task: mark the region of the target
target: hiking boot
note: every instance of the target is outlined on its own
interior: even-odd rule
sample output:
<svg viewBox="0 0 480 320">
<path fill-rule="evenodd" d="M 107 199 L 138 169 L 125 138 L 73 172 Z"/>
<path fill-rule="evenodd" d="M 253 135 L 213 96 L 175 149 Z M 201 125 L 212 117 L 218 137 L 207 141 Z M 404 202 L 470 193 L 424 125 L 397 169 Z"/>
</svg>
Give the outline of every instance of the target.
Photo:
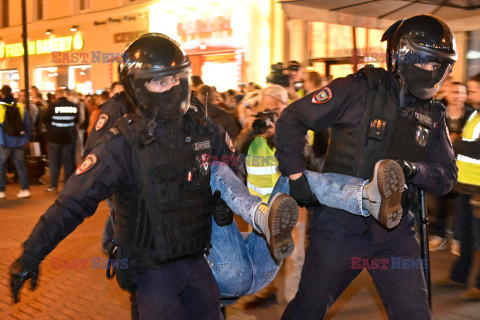
<svg viewBox="0 0 480 320">
<path fill-rule="evenodd" d="M 447 239 L 439 236 L 432 236 L 430 240 L 429 241 L 429 251 L 432 251 L 430 252 L 436 251 L 445 250 L 447 246 Z"/>
<path fill-rule="evenodd" d="M 298 206 L 295 200 L 290 196 L 286 194 L 278 193 L 272 199 L 269 206 L 264 204 L 260 204 L 255 214 L 254 221 L 255 224 L 265 236 L 270 250 L 273 255 L 277 260 L 281 260 L 287 257 L 293 252 L 294 246 L 294 242 L 292 236 L 292 231 L 297 222 L 299 215 Z"/>
<path fill-rule="evenodd" d="M 364 189 L 362 195 L 364 208 L 382 225 L 389 229 L 396 227 L 400 222 L 402 215 L 401 199 L 405 186 L 405 181 L 402 168 L 396 161 L 387 159 L 378 161 L 375 166 L 373 179 Z"/>
<path fill-rule="evenodd" d="M 461 298 L 464 300 L 473 301 L 479 301 L 480 299 L 480 289 L 473 287 L 471 288 L 470 288 L 461 294 Z"/>
<path fill-rule="evenodd" d="M 31 196 L 31 194 L 28 189 L 24 189 L 26 190 L 21 190 L 18 194 L 17 192 L 17 197 L 20 198 L 27 198 Z"/>
</svg>

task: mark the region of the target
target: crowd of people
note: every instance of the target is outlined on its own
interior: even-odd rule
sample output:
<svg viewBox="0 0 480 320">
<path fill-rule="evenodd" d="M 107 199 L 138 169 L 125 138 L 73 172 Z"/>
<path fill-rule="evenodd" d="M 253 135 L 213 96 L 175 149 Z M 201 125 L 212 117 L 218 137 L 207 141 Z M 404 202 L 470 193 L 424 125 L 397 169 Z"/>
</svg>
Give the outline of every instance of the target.
<svg viewBox="0 0 480 320">
<path fill-rule="evenodd" d="M 50 184 L 46 191 L 57 193 L 59 172 L 63 165 L 65 186 L 57 203 L 49 209 L 24 245 L 24 254 L 11 266 L 12 288 L 15 300 L 25 279 L 36 283 L 40 261 L 86 217 L 94 213 L 98 202 L 111 196 L 113 222 L 108 220 L 103 241 L 105 250 L 110 252 L 114 232 L 116 246 L 137 268 L 116 280 L 132 294 L 132 319 L 219 319 L 217 297 L 227 304 L 246 294 L 256 294 L 250 306 L 276 301 L 278 292 L 272 282 L 283 260 L 286 266 L 284 296 L 289 303 L 282 319 L 323 319 L 330 306 L 363 268 L 352 268 L 352 257 L 420 259 L 420 251 L 414 230 L 415 192 L 419 187 L 433 194 L 448 194 L 434 197 L 431 250 L 444 249 L 450 231 L 453 245 L 459 241 L 460 254 L 449 277 L 438 285 L 467 288 L 462 297 L 469 300 L 480 300 L 480 271 L 473 287 L 467 281 L 480 235 L 479 125 L 480 74 L 470 78 L 466 86 L 447 77 L 457 58 L 454 35 L 444 21 L 433 16 L 419 15 L 393 25 L 384 35 L 388 48 L 400 53 L 407 44 L 399 39 L 429 23 L 434 31 L 424 31 L 413 48 L 428 58 L 427 62 L 414 64 L 391 55 L 386 70 L 367 67 L 352 75 L 332 81 L 292 60 L 281 71 L 284 81 L 262 87 L 252 82 L 221 93 L 196 75 L 189 76 L 190 62 L 176 42 L 161 34 L 148 34 L 133 42 L 125 51 L 119 74 L 123 86 L 114 82 L 110 92 L 85 97 L 61 87 L 45 100 L 32 86 L 32 102 L 27 107 L 21 93 L 16 100 L 6 85 L 1 90 L 3 104 L 18 107 L 24 130 L 15 137 L 0 131 L 2 150 L 0 197 L 5 197 L 6 158 L 13 157 L 21 189 L 17 197 L 30 197 L 24 159 L 24 146 L 37 141 L 49 159 Z M 391 319 L 431 319 L 422 270 L 378 270 L 369 270 Z M 252 234 L 242 238 L 233 220 L 233 210 L 249 224 Z M 217 266 L 234 264 L 234 268 L 249 276 L 249 282 L 230 275 Z M 425 39 L 442 45 L 441 49 L 422 48 Z M 451 198 L 456 200 L 456 210 L 447 210 Z M 52 221 L 59 216 L 65 217 L 62 227 Z M 455 223 L 449 224 L 449 213 L 455 212 Z M 214 201 L 207 201 L 206 192 L 212 192 Z M 141 69 L 161 65 L 161 69 Z M 146 58 L 137 52 L 149 52 Z"/>
</svg>

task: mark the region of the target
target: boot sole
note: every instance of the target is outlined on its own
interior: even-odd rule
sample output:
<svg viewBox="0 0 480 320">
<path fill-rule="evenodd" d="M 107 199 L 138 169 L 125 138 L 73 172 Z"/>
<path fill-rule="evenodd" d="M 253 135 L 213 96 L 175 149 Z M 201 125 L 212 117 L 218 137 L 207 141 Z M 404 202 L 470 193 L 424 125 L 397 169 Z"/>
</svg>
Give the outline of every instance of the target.
<svg viewBox="0 0 480 320">
<path fill-rule="evenodd" d="M 270 235 L 269 247 L 273 255 L 277 260 L 281 260 L 290 256 L 294 249 L 294 241 L 292 235 L 292 231 L 297 222 L 299 215 L 298 205 L 294 199 L 288 195 L 284 194 L 278 194 L 273 197 L 271 205 L 268 224 Z"/>
<path fill-rule="evenodd" d="M 403 212 L 401 205 L 401 200 L 405 185 L 405 181 L 402 168 L 398 163 L 392 160 L 385 160 L 379 165 L 377 178 L 378 180 L 378 188 L 381 195 L 381 201 L 378 219 L 380 223 L 389 229 L 396 227 L 400 223 Z"/>
</svg>

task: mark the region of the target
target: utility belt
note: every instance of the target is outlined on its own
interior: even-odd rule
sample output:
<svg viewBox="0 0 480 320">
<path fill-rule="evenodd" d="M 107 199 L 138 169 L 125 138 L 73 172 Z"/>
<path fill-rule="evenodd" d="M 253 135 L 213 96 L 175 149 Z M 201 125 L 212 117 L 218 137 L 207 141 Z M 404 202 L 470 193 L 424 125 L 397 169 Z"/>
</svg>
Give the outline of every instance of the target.
<svg viewBox="0 0 480 320">
<path fill-rule="evenodd" d="M 137 273 L 145 273 L 145 270 L 153 269 L 166 266 L 175 261 L 187 259 L 192 259 L 194 260 L 206 257 L 208 255 L 210 248 L 206 248 L 196 253 L 188 255 L 179 259 L 173 261 L 161 263 L 153 259 L 147 257 L 134 254 L 124 248 L 113 245 L 110 251 L 106 272 L 106 276 L 109 280 L 116 276 L 118 284 L 121 288 L 130 292 L 136 291 L 137 281 Z"/>
</svg>

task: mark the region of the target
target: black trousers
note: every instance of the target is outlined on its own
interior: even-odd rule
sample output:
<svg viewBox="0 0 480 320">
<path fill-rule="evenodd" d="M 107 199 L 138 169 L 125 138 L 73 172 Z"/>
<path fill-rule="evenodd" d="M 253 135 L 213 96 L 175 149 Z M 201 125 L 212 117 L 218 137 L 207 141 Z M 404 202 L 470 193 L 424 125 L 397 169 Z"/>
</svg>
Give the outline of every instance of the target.
<svg viewBox="0 0 480 320">
<path fill-rule="evenodd" d="M 189 259 L 177 261 L 167 265 L 153 269 L 149 269 L 138 274 L 136 296 L 140 316 L 140 320 L 218 320 L 222 319 L 220 308 L 220 293 L 218 285 L 206 260 L 203 257 L 198 259 Z"/>
<path fill-rule="evenodd" d="M 365 234 L 359 235 L 346 228 L 331 216 L 336 213 L 315 210 L 310 232 L 310 242 L 307 250 L 298 291 L 295 297 L 288 305 L 281 319 L 307 320 L 312 319 L 324 319 L 330 306 L 358 275 L 366 267 L 372 278 L 380 295 L 390 320 L 425 320 L 432 319 L 428 303 L 427 291 L 420 258 L 420 248 L 413 228 L 407 229 L 391 240 L 380 244 L 374 244 L 370 228 Z"/>
</svg>

